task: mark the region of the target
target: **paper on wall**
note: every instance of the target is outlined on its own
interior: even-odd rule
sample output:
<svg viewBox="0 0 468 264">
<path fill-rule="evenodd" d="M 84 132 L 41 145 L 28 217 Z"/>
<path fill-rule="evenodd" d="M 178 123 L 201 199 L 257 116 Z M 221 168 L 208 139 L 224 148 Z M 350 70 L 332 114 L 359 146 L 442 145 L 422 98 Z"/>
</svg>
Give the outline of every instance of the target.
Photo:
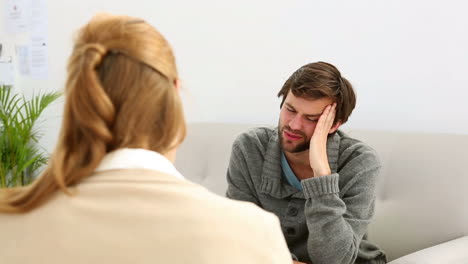
<svg viewBox="0 0 468 264">
<path fill-rule="evenodd" d="M 21 75 L 25 75 L 26 76 L 30 74 L 30 63 L 29 46 L 25 45 L 17 45 L 16 48 L 17 66 L 19 71 Z"/>
<path fill-rule="evenodd" d="M 48 72 L 48 61 L 47 42 L 45 37 L 41 35 L 37 36 L 32 36 L 31 39 L 30 50 L 29 48 L 30 54 L 30 74 L 32 78 L 41 79 L 46 79 Z"/>
<path fill-rule="evenodd" d="M 31 26 L 30 24 L 32 34 L 37 35 L 41 35 L 45 37 L 47 36 L 47 4 L 46 0 L 32 0 L 31 9 Z"/>
<path fill-rule="evenodd" d="M 31 8 L 30 10 L 31 0 L 6 0 L 5 2 L 4 17 L 4 21 L 7 33 L 14 34 L 25 32 L 29 30 L 30 20 L 30 16 Z"/>
</svg>

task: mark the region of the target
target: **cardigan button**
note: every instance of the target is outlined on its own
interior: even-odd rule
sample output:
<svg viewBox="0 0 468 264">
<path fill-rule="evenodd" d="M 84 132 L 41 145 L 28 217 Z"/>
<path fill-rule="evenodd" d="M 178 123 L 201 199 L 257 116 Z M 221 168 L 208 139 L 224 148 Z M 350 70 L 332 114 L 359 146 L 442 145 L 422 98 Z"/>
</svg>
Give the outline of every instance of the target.
<svg viewBox="0 0 468 264">
<path fill-rule="evenodd" d="M 294 207 L 290 207 L 292 208 L 289 208 L 288 213 L 289 216 L 297 216 L 298 212 L 298 209 Z"/>
</svg>

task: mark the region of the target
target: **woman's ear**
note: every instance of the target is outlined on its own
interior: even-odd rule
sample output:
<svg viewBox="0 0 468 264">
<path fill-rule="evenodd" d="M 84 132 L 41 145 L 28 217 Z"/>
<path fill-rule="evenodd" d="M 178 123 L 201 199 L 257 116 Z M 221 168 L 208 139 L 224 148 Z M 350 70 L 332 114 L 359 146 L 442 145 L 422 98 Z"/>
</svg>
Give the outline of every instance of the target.
<svg viewBox="0 0 468 264">
<path fill-rule="evenodd" d="M 174 85 L 178 93 L 180 93 L 181 83 L 180 79 L 175 79 L 174 81 Z"/>
</svg>

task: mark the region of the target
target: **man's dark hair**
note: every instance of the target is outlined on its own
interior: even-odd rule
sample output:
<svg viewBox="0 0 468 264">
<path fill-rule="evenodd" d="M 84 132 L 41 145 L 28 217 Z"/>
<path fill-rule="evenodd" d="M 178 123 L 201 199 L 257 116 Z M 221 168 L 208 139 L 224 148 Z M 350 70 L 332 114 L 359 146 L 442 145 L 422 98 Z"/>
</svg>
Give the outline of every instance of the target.
<svg viewBox="0 0 468 264">
<path fill-rule="evenodd" d="M 350 82 L 344 78 L 336 67 L 329 63 L 323 62 L 315 62 L 303 66 L 297 70 L 290 76 L 281 89 L 278 94 L 278 97 L 282 97 L 282 101 L 280 106 L 281 108 L 290 90 L 295 96 L 310 99 L 330 98 L 337 103 L 336 110 L 336 115 L 334 123 L 338 122 L 345 123 L 348 119 L 356 105 L 356 95 Z"/>
</svg>

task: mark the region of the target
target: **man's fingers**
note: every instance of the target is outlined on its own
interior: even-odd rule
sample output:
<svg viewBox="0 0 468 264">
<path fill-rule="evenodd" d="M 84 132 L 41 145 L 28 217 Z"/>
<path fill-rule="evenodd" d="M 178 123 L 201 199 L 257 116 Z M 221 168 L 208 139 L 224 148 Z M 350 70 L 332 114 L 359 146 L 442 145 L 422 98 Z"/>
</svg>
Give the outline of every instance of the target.
<svg viewBox="0 0 468 264">
<path fill-rule="evenodd" d="M 320 131 L 324 130 L 326 128 L 328 121 L 327 122 L 328 116 L 330 112 L 331 105 L 328 105 L 322 113 L 317 124 L 315 129 L 317 132 Z"/>
<path fill-rule="evenodd" d="M 336 103 L 334 103 L 329 110 L 329 113 L 328 113 L 326 122 L 328 130 L 333 126 L 333 122 L 336 114 Z"/>
<path fill-rule="evenodd" d="M 332 127 L 335 116 L 336 103 L 327 106 L 321 116 L 322 117 L 319 118 L 324 120 L 319 120 L 319 122 L 317 125 L 317 129 L 322 130 L 323 130 L 323 132 L 328 134 L 328 133 L 331 128 Z"/>
<path fill-rule="evenodd" d="M 317 123 L 315 130 L 314 135 L 318 136 L 321 135 L 323 136 L 328 135 L 333 125 L 333 122 L 335 118 L 336 107 L 336 103 L 333 104 L 329 105 L 324 109 L 324 110 Z M 311 140 L 312 142 L 312 139 L 317 137 L 312 136 Z"/>
</svg>

